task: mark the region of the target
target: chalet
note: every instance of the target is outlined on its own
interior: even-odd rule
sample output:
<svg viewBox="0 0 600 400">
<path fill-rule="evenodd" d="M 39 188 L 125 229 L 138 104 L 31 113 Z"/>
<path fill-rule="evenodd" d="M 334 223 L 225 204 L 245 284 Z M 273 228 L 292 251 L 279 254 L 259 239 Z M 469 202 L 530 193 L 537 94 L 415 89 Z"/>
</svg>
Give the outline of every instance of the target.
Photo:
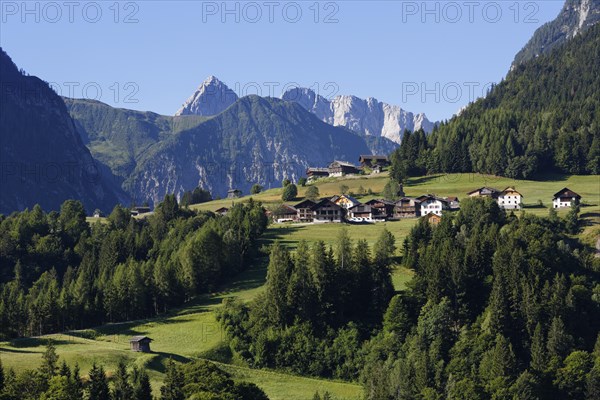
<svg viewBox="0 0 600 400">
<path fill-rule="evenodd" d="M 95 210 L 93 216 L 93 218 L 100 218 L 104 216 L 102 212 L 99 210 Z"/>
<path fill-rule="evenodd" d="M 563 188 L 562 190 L 554 194 L 553 199 L 553 207 L 556 208 L 570 207 L 574 204 L 579 204 L 581 197 L 580 195 L 574 192 L 567 188 Z"/>
<path fill-rule="evenodd" d="M 279 223 L 288 222 L 292 222 L 297 221 L 298 217 L 298 212 L 296 208 L 283 204 L 274 211 L 273 210 L 272 216 L 275 222 Z"/>
<path fill-rule="evenodd" d="M 500 208 L 507 209 L 521 209 L 522 199 L 523 196 L 513 187 L 508 187 L 500 192 L 497 196 L 497 202 Z"/>
<path fill-rule="evenodd" d="M 415 199 L 419 201 L 420 209 L 420 215 L 424 216 L 431 213 L 441 216 L 442 215 L 442 211 L 450 209 L 449 202 L 445 199 L 441 198 L 431 195 L 425 195 Z"/>
<path fill-rule="evenodd" d="M 496 199 L 500 191 L 494 188 L 488 187 L 482 187 L 467 193 L 468 196 L 473 197 L 489 197 L 495 199 Z"/>
<path fill-rule="evenodd" d="M 226 215 L 229 210 L 227 207 L 222 207 L 216 210 L 215 209 L 215 213 L 221 215 Z"/>
<path fill-rule="evenodd" d="M 420 201 L 414 198 L 406 197 L 401 197 L 395 204 L 393 215 L 393 219 L 414 218 L 420 216 Z"/>
<path fill-rule="evenodd" d="M 384 221 L 393 217 L 394 213 L 395 203 L 384 199 L 372 199 L 364 204 L 371 206 L 373 210 L 373 218 L 378 221 Z"/>
<path fill-rule="evenodd" d="M 442 217 L 436 214 L 431 213 L 429 214 L 428 214 L 424 217 L 429 224 L 434 225 L 438 225 L 441 221 Z"/>
<path fill-rule="evenodd" d="M 150 342 L 153 340 L 146 336 L 133 336 L 130 340 L 130 347 L 132 351 L 149 353 L 150 351 L 151 353 L 150 346 Z"/>
<path fill-rule="evenodd" d="M 351 208 L 360 204 L 361 204 L 358 200 L 353 197 L 349 195 L 342 195 L 336 197 L 338 198 L 334 200 L 332 199 L 333 202 L 347 210 Z"/>
<path fill-rule="evenodd" d="M 228 189 L 227 198 L 229 199 L 233 199 L 242 197 L 242 191 L 238 189 L 230 189 L 229 191 Z"/>
<path fill-rule="evenodd" d="M 341 161 L 333 161 L 328 168 L 330 177 L 340 177 L 346 175 L 352 174 L 356 174 L 360 173 L 360 169 L 356 166 L 350 163 Z"/>
<path fill-rule="evenodd" d="M 343 208 L 338 205 L 327 198 L 320 201 L 312 207 L 313 215 L 313 223 L 338 223 L 342 222 L 343 216 Z"/>
<path fill-rule="evenodd" d="M 307 199 L 293 206 L 297 211 L 297 220 L 300 222 L 312 222 L 314 217 L 312 208 L 317 204 L 314 201 Z"/>
<path fill-rule="evenodd" d="M 133 216 L 137 216 L 143 214 L 149 213 L 151 211 L 150 207 L 146 206 L 136 206 L 131 209 L 131 215 Z"/>
<path fill-rule="evenodd" d="M 374 222 L 374 209 L 370 205 L 364 204 L 358 204 L 348 209 L 348 213 L 347 220 L 355 222 Z"/>
<path fill-rule="evenodd" d="M 329 175 L 329 169 L 327 168 L 307 168 L 306 172 L 307 180 L 307 181 L 311 182 L 316 180 L 320 178 L 328 177 Z"/>
<path fill-rule="evenodd" d="M 359 162 L 362 167 L 369 167 L 367 168 L 376 167 L 380 167 L 380 168 L 388 166 L 391 164 L 387 156 L 379 155 L 361 155 L 359 158 Z"/>
<path fill-rule="evenodd" d="M 456 210 L 460 209 L 460 203 L 458 197 L 454 197 L 452 195 L 451 197 L 447 197 L 446 200 L 448 201 L 450 210 Z"/>
</svg>

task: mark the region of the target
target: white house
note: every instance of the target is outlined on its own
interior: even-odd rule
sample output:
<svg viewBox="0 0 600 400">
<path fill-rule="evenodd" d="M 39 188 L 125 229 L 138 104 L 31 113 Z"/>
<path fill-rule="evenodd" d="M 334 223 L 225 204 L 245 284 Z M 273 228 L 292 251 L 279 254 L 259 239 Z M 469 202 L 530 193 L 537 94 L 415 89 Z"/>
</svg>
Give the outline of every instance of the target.
<svg viewBox="0 0 600 400">
<path fill-rule="evenodd" d="M 581 200 L 581 196 L 567 188 L 563 188 L 562 190 L 553 195 L 553 208 L 557 208 L 570 207 L 574 204 L 578 204 Z"/>
<path fill-rule="evenodd" d="M 497 202 L 499 207 L 505 209 L 521 209 L 522 199 L 523 195 L 518 192 L 514 187 L 508 187 L 497 194 Z"/>
<path fill-rule="evenodd" d="M 449 204 L 447 200 L 430 195 L 426 195 L 420 197 L 416 199 L 420 204 L 420 215 L 424 216 L 428 214 L 434 214 L 440 216 L 442 215 L 442 211 L 449 209 Z"/>
</svg>

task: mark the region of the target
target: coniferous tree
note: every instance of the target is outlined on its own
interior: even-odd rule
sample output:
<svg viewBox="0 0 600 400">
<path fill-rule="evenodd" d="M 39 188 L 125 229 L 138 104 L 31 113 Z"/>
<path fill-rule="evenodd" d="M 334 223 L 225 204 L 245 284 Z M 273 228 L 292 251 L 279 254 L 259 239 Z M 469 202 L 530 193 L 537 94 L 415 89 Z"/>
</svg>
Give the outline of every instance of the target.
<svg viewBox="0 0 600 400">
<path fill-rule="evenodd" d="M 97 366 L 94 362 L 89 373 L 89 383 L 87 389 L 88 396 L 88 400 L 105 400 L 110 399 L 110 392 L 106 375 L 103 366 Z"/>
<path fill-rule="evenodd" d="M 42 364 L 40 367 L 40 372 L 47 381 L 57 374 L 58 368 L 58 356 L 56 353 L 56 348 L 52 341 L 48 341 L 46 345 L 46 349 L 42 356 Z"/>
<path fill-rule="evenodd" d="M 289 252 L 277 241 L 271 248 L 270 255 L 270 259 L 268 267 L 266 287 L 267 301 L 267 308 L 276 326 L 284 326 L 288 321 L 289 314 L 287 304 L 288 283 L 293 269 L 293 266 Z"/>
<path fill-rule="evenodd" d="M 76 363 L 73 369 L 72 377 L 73 385 L 73 389 L 74 397 L 77 399 L 82 399 L 83 397 L 84 391 L 84 387 L 83 382 L 80 375 L 80 370 L 79 365 L 80 364 Z"/>
<path fill-rule="evenodd" d="M 165 379 L 163 385 L 160 390 L 161 394 L 160 400 L 185 400 L 183 389 L 185 383 L 183 374 L 171 359 L 169 359 L 166 369 L 165 375 Z"/>
<path fill-rule="evenodd" d="M 129 375 L 127 371 L 127 367 L 123 361 L 119 361 L 117 366 L 117 370 L 115 376 L 113 389 L 111 393 L 111 398 L 114 400 L 128 400 L 132 399 L 133 395 L 133 389 L 129 382 Z"/>
<path fill-rule="evenodd" d="M 4 388 L 5 381 L 5 377 L 4 370 L 1 358 L 0 359 L 0 394 L 1 394 Z"/>
<path fill-rule="evenodd" d="M 541 324 L 539 322 L 536 326 L 532 340 L 531 347 L 531 366 L 533 370 L 538 372 L 542 372 L 546 369 L 547 361 L 547 352 L 546 347 L 544 341 L 544 336 L 542 330 Z"/>
<path fill-rule="evenodd" d="M 133 390 L 133 400 L 152 400 L 152 392 L 149 377 L 145 369 L 138 369 L 134 367 L 132 372 Z"/>
<path fill-rule="evenodd" d="M 596 360 L 596 365 L 592 369 L 588 375 L 586 383 L 586 387 L 585 398 L 587 400 L 593 400 L 600 399 L 600 364 Z"/>
</svg>

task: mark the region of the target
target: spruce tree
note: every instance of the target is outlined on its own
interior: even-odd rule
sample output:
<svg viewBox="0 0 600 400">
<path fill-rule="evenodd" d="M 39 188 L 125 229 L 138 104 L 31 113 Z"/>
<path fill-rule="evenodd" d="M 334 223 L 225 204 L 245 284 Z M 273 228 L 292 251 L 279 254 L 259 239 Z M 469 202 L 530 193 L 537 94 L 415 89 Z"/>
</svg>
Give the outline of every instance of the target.
<svg viewBox="0 0 600 400">
<path fill-rule="evenodd" d="M 287 299 L 288 285 L 293 267 L 289 251 L 282 246 L 278 241 L 271 248 L 269 265 L 268 266 L 266 286 L 267 300 L 267 307 L 274 324 L 278 326 L 285 326 L 288 322 L 289 314 L 287 305 L 288 303 Z"/>
<path fill-rule="evenodd" d="M 112 400 L 131 400 L 133 396 L 133 391 L 132 387 L 129 382 L 129 375 L 127 371 L 127 368 L 123 360 L 118 363 L 116 374 L 115 373 L 114 386 L 112 392 Z"/>
<path fill-rule="evenodd" d="M 532 340 L 531 347 L 531 361 L 530 365 L 533 370 L 538 372 L 542 372 L 546 369 L 547 361 L 547 352 L 546 347 L 544 341 L 544 336 L 542 330 L 541 324 L 539 322 L 536 326 Z"/>
<path fill-rule="evenodd" d="M 172 359 L 169 359 L 166 369 L 165 379 L 163 385 L 160 390 L 161 394 L 160 400 L 185 400 L 183 389 L 185 383 L 183 374 L 175 364 Z"/>
<path fill-rule="evenodd" d="M 0 357 L 0 394 L 1 394 L 4 388 L 5 378 L 4 371 L 2 363 L 2 359 Z"/>
<path fill-rule="evenodd" d="M 103 366 L 98 366 L 94 362 L 89 373 L 89 383 L 87 388 L 88 396 L 88 400 L 106 400 L 110 399 L 110 393 L 107 378 Z"/>
<path fill-rule="evenodd" d="M 65 360 L 63 360 L 60 367 L 58 374 L 69 379 L 71 378 L 71 371 Z"/>
<path fill-rule="evenodd" d="M 58 356 L 56 353 L 56 349 L 52 341 L 48 341 L 46 345 L 46 349 L 42 356 L 42 364 L 40 367 L 40 372 L 45 379 L 48 380 L 57 374 L 58 368 Z"/>
<path fill-rule="evenodd" d="M 83 397 L 84 389 L 83 382 L 80 375 L 80 370 L 79 365 L 80 364 L 76 363 L 73 369 L 72 377 L 74 398 L 78 399 L 82 399 Z"/>
<path fill-rule="evenodd" d="M 138 369 L 134 367 L 132 374 L 133 388 L 133 400 L 152 400 L 152 394 L 150 382 L 149 377 L 145 369 Z"/>
</svg>

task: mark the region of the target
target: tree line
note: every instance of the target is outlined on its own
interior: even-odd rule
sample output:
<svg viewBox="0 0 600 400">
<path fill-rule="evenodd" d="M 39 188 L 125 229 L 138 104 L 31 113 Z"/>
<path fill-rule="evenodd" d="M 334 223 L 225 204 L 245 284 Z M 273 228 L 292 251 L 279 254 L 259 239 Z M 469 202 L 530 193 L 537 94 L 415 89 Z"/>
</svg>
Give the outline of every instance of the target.
<svg viewBox="0 0 600 400">
<path fill-rule="evenodd" d="M 156 207 L 155 213 L 143 219 L 132 218 L 128 209 L 116 206 L 105 222 L 88 224 L 82 203 L 70 200 L 64 202 L 59 212 L 45 213 L 39 206 L 7 216 L 0 216 L 0 338 L 37 335 L 98 325 L 103 323 L 150 317 L 182 304 L 197 295 L 215 289 L 217 285 L 244 269 L 257 253 L 256 241 L 266 228 L 268 221 L 261 203 L 251 201 L 233 206 L 225 217 L 208 212 L 195 212 L 178 204 L 174 196 L 168 194 L 162 203 Z"/>
</svg>

